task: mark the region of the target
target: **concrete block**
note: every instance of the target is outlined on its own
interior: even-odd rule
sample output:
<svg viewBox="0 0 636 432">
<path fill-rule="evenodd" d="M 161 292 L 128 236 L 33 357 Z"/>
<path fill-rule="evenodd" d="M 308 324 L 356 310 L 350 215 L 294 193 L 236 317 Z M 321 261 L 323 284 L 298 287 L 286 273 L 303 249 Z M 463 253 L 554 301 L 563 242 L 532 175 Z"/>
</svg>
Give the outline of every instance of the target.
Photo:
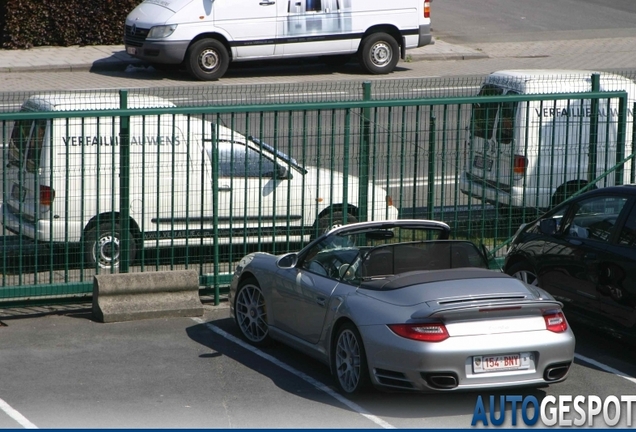
<svg viewBox="0 0 636 432">
<path fill-rule="evenodd" d="M 178 271 L 165 271 L 99 275 L 94 276 L 92 306 L 93 317 L 97 320 L 105 323 L 156 318 L 203 316 L 203 307 L 199 295 L 199 283 L 198 272 L 194 270 L 180 270 Z"/>
</svg>

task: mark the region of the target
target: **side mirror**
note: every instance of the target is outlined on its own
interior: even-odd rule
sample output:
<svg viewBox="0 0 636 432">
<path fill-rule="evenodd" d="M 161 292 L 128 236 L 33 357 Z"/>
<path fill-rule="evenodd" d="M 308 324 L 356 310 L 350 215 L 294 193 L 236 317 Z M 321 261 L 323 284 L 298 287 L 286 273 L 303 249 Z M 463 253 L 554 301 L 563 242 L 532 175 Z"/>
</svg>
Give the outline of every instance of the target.
<svg viewBox="0 0 636 432">
<path fill-rule="evenodd" d="M 278 165 L 276 175 L 276 179 L 290 179 L 291 177 L 289 170 L 285 167 L 280 165 Z"/>
<path fill-rule="evenodd" d="M 557 223 L 556 219 L 552 218 L 548 219 L 544 219 L 540 220 L 539 225 L 539 230 L 542 234 L 551 235 L 556 234 L 557 230 Z"/>
<path fill-rule="evenodd" d="M 291 253 L 284 255 L 278 259 L 277 264 L 278 267 L 282 269 L 287 269 L 295 267 L 297 263 L 298 259 L 298 255 L 295 253 Z"/>
</svg>

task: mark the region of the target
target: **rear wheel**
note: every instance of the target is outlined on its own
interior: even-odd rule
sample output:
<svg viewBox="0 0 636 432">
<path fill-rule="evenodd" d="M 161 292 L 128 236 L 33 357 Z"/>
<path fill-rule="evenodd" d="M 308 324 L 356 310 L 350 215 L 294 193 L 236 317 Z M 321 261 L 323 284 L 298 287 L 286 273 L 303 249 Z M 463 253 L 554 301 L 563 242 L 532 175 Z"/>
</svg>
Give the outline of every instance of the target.
<svg viewBox="0 0 636 432">
<path fill-rule="evenodd" d="M 86 262 L 93 266 L 97 266 L 105 269 L 118 268 L 120 264 L 120 258 L 123 236 L 124 235 L 118 223 L 102 223 L 87 230 L 84 237 L 83 246 L 83 251 Z M 128 236 L 129 252 L 129 261 L 133 263 L 136 253 L 136 244 L 129 232 L 124 234 Z"/>
<path fill-rule="evenodd" d="M 399 46 L 393 37 L 385 33 L 373 33 L 365 38 L 362 43 L 359 53 L 360 63 L 366 71 L 372 74 L 386 74 L 392 72 L 399 61 Z"/>
<path fill-rule="evenodd" d="M 332 351 L 332 369 L 337 386 L 343 393 L 350 394 L 355 394 L 367 388 L 370 382 L 368 366 L 365 349 L 360 334 L 355 326 L 351 323 L 347 323 L 340 327 L 337 333 Z"/>
<path fill-rule="evenodd" d="M 344 214 L 343 212 L 335 212 L 332 214 L 328 213 L 320 217 L 317 223 L 318 231 L 318 235 L 321 235 L 335 228 L 345 225 Z M 350 214 L 347 214 L 346 224 L 357 223 L 358 221 L 356 217 Z"/>
<path fill-rule="evenodd" d="M 219 41 L 215 39 L 204 39 L 194 43 L 188 50 L 186 56 L 185 65 L 189 73 L 195 78 L 204 81 L 216 80 L 223 76 L 228 68 L 230 59 L 229 54 L 225 46 Z"/>
<path fill-rule="evenodd" d="M 516 278 L 530 285 L 539 286 L 539 281 L 536 272 L 530 264 L 526 260 L 518 263 L 514 264 L 508 269 L 506 271 L 507 274 Z"/>
</svg>

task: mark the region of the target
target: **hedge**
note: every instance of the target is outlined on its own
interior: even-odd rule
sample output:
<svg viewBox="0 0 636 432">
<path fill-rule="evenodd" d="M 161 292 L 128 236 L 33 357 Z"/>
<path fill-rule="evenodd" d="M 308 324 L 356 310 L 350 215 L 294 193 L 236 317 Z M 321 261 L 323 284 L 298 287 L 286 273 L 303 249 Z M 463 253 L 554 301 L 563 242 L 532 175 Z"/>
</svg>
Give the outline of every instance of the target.
<svg viewBox="0 0 636 432">
<path fill-rule="evenodd" d="M 123 43 L 123 29 L 126 16 L 141 0 L 0 0 L 0 32 L 2 47 L 6 49 L 23 49 L 37 46 L 110 45 Z"/>
</svg>

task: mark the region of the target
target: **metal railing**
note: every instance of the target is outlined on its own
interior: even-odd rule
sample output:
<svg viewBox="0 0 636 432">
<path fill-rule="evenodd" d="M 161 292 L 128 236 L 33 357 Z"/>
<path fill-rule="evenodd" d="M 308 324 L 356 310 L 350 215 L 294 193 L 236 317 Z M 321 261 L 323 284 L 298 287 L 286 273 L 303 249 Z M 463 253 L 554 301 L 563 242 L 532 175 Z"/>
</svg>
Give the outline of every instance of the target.
<svg viewBox="0 0 636 432">
<path fill-rule="evenodd" d="M 148 95 L 135 93 L 46 95 L 32 99 L 27 112 L 0 114 L 0 127 L 5 144 L 0 181 L 3 193 L 0 275 L 0 304 L 90 296 L 94 275 L 104 272 L 134 272 L 189 268 L 198 269 L 201 286 L 214 291 L 217 301 L 237 262 L 248 252 L 259 250 L 277 254 L 298 249 L 332 224 L 394 217 L 389 199 L 401 218 L 437 219 L 451 224 L 453 236 L 484 244 L 497 259 L 504 255 L 502 247 L 522 223 L 558 202 L 554 197 L 566 197 L 582 189 L 634 181 L 634 111 L 624 91 L 540 95 L 464 96 L 440 98 L 372 99 L 370 84 L 363 84 L 359 100 L 321 102 L 179 107 Z M 574 105 L 581 106 L 596 100 L 591 140 L 589 116 L 572 116 Z M 513 125 L 503 126 L 501 113 L 512 105 L 517 113 Z M 594 164 L 580 156 L 582 145 L 596 147 Z M 484 148 L 477 140 L 485 131 L 491 131 Z M 548 189 L 552 194 L 546 201 L 542 195 Z M 56 103 L 63 111 L 51 110 Z M 84 110 L 94 105 L 103 109 Z M 516 136 L 504 136 L 514 129 Z"/>
</svg>

